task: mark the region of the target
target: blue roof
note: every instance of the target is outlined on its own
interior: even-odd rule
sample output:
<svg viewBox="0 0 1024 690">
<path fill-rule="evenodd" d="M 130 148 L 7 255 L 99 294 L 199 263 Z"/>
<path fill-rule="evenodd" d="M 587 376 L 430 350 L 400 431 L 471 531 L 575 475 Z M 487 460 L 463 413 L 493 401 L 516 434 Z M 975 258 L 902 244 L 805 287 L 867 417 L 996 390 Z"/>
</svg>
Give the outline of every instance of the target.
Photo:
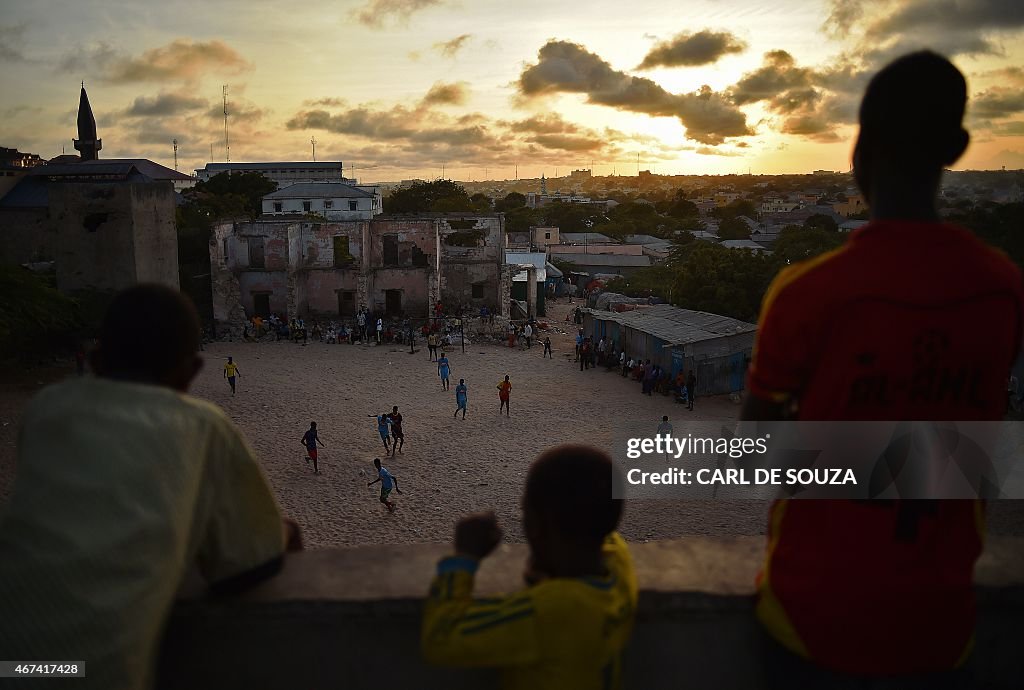
<svg viewBox="0 0 1024 690">
<path fill-rule="evenodd" d="M 25 176 L 5 195 L 0 200 L 0 208 L 47 208 L 49 204 L 47 184 L 46 179 L 29 176 Z"/>
</svg>

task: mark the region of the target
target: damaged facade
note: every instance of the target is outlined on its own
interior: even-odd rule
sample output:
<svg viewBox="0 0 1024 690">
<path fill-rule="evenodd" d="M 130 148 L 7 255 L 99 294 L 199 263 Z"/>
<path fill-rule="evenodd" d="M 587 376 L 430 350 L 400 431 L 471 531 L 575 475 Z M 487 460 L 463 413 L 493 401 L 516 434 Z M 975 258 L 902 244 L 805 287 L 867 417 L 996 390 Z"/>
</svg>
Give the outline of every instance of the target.
<svg viewBox="0 0 1024 690">
<path fill-rule="evenodd" d="M 450 313 L 459 305 L 477 310 L 482 306 L 501 309 L 503 216 L 499 215 L 447 214 L 374 216 L 373 220 L 318 222 L 303 219 L 274 219 L 266 216 L 255 222 L 224 223 L 214 227 L 210 246 L 214 317 L 221 325 L 236 325 L 247 316 L 275 314 L 291 317 L 353 318 L 360 306 L 366 305 L 373 313 L 395 317 L 425 318 L 432 315 L 432 307 L 439 298 Z"/>
</svg>

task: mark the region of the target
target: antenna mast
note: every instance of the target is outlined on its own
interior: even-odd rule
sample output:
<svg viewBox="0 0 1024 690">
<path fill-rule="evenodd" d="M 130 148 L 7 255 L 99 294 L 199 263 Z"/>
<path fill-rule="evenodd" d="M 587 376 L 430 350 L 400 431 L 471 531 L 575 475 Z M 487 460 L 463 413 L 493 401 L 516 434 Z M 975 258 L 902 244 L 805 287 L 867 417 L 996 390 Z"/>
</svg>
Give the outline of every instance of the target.
<svg viewBox="0 0 1024 690">
<path fill-rule="evenodd" d="M 228 85 L 223 85 L 222 89 L 223 101 L 224 127 L 225 155 L 225 162 L 230 162 L 230 152 L 228 126 L 228 111 L 227 107 Z"/>
<path fill-rule="evenodd" d="M 174 168 L 177 173 L 178 169 L 178 141 L 176 138 L 172 140 L 174 155 Z"/>
<path fill-rule="evenodd" d="M 316 156 L 315 152 L 316 142 L 315 136 L 311 138 L 312 150 L 312 159 L 314 163 L 316 160 Z"/>
</svg>

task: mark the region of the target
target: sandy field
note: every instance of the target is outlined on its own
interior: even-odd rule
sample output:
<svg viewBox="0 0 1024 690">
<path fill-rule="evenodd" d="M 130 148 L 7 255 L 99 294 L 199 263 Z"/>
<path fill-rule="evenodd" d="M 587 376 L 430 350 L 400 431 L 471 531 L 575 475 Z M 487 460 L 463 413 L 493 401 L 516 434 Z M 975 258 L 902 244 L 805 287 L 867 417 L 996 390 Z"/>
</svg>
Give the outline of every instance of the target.
<svg viewBox="0 0 1024 690">
<path fill-rule="evenodd" d="M 555 336 L 553 360 L 542 358 L 543 347 L 521 350 L 481 343 L 450 351 L 452 391 L 444 391 L 425 347 L 412 356 L 408 347 L 280 343 L 217 343 L 203 353 L 208 363 L 194 386 L 194 393 L 220 404 L 251 440 L 286 512 L 300 521 L 310 546 L 345 545 L 384 542 L 434 542 L 450 540 L 454 518 L 467 512 L 494 509 L 512 541 L 521 541 L 519 501 L 528 465 L 539 452 L 558 443 L 573 441 L 611 447 L 615 423 L 628 418 L 650 427 L 652 434 L 665 413 L 673 419 L 734 419 L 739 407 L 725 398 L 698 399 L 693 413 L 664 396 L 641 396 L 639 385 L 602 369 L 580 372 L 573 362 L 571 339 Z M 628 508 L 623 531 L 633 541 L 689 534 L 761 534 L 765 505 L 754 502 L 656 502 L 637 502 Z M 402 454 L 386 458 L 373 415 L 390 411 L 394 404 L 401 410 L 406 441 Z M 404 494 L 396 497 L 399 510 L 391 516 L 377 500 L 379 486 L 365 487 L 375 477 L 371 462 L 377 456 L 396 477 Z M 312 474 L 299 440 L 311 421 L 316 421 L 325 448 L 320 449 L 321 476 Z M 511 416 L 499 415 L 496 385 L 507 373 L 513 385 Z M 465 377 L 470 392 L 467 420 L 455 419 L 454 386 Z M 241 369 L 235 398 L 223 377 L 223 361 L 230 354 Z"/>
<path fill-rule="evenodd" d="M 490 509 L 498 514 L 509 541 L 522 541 L 519 501 L 528 464 L 541 450 L 563 442 L 585 442 L 610 448 L 616 425 L 628 420 L 656 429 L 662 415 L 669 415 L 678 434 L 687 420 L 735 420 L 740 408 L 726 397 L 699 398 L 693 413 L 664 396 L 641 396 L 639 385 L 602 369 L 580 372 L 572 360 L 571 326 L 562 320 L 567 304 L 554 305 L 551 322 L 562 333 L 553 333 L 554 359 L 543 359 L 541 346 L 522 351 L 489 344 L 469 344 L 450 352 L 453 391 L 444 392 L 425 346 L 412 356 L 407 346 L 330 345 L 312 341 L 306 346 L 282 342 L 214 343 L 202 353 L 206 363 L 191 392 L 219 404 L 249 438 L 285 512 L 303 526 L 307 548 L 374 543 L 449 542 L 455 518 L 469 512 Z M 627 505 L 622 531 L 629 540 L 640 541 L 691 535 L 756 535 L 764 532 L 767 505 L 757 501 L 657 501 L 634 501 Z M 69 365 L 42 372 L 23 372 L 0 382 L 0 500 L 9 493 L 15 473 L 16 434 L 21 410 L 30 395 L 42 385 L 71 372 Z M 406 441 L 403 454 L 386 458 L 372 416 L 389 411 L 394 404 L 401 408 Z M 990 512 L 990 532 L 1024 534 L 1024 501 L 999 501 Z M 375 476 L 371 461 L 378 456 L 399 481 L 398 511 L 391 516 L 377 500 L 379 485 L 365 486 Z M 314 420 L 327 447 L 320 450 L 321 475 L 314 475 L 298 440 Z M 454 419 L 454 386 L 464 377 L 469 387 L 468 419 Z M 496 385 L 508 373 L 512 382 L 512 416 L 499 415 Z M 231 354 L 240 368 L 237 396 L 231 396 L 222 365 Z"/>
</svg>

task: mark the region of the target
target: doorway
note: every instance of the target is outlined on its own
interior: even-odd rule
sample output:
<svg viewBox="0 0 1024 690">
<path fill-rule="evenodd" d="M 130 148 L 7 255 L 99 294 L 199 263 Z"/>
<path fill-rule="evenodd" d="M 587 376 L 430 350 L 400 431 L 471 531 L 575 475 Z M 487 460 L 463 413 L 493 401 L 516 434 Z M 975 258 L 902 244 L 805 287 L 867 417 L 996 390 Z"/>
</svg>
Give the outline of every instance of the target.
<svg viewBox="0 0 1024 690">
<path fill-rule="evenodd" d="M 402 313 L 402 291 L 397 289 L 393 289 L 389 290 L 385 290 L 385 308 L 387 316 L 400 316 Z"/>
<path fill-rule="evenodd" d="M 270 293 L 253 293 L 253 310 L 255 315 L 262 317 L 270 317 Z"/>
<path fill-rule="evenodd" d="M 339 315 L 349 317 L 354 316 L 356 312 L 355 305 L 355 292 L 350 290 L 338 290 L 338 305 Z"/>
</svg>

